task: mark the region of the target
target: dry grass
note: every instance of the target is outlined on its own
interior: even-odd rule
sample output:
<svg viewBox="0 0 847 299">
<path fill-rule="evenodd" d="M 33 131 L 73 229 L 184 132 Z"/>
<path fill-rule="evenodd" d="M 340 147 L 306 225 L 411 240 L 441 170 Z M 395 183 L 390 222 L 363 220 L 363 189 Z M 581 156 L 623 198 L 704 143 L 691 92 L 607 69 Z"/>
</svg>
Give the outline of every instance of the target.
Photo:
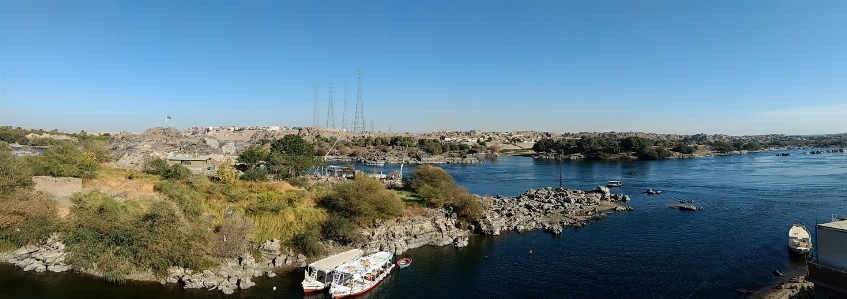
<svg viewBox="0 0 847 299">
<path fill-rule="evenodd" d="M 157 193 L 153 190 L 154 184 L 160 180 L 157 176 L 148 175 L 135 171 L 113 168 L 109 164 L 104 163 L 96 178 L 83 181 L 83 192 L 88 192 L 99 189 L 101 192 L 111 194 L 119 194 L 124 192 L 128 193 L 127 200 L 138 200 L 139 196 L 146 195 L 154 195 Z"/>
</svg>

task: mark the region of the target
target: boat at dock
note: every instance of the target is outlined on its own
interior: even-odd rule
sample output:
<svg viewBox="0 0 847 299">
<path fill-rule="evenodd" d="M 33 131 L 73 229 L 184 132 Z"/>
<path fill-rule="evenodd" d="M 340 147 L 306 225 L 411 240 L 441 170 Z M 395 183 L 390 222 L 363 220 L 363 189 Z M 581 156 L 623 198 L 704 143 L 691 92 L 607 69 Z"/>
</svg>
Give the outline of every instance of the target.
<svg viewBox="0 0 847 299">
<path fill-rule="evenodd" d="M 620 187 L 622 186 L 622 182 L 621 181 L 613 180 L 609 180 L 606 186 L 609 187 Z"/>
<path fill-rule="evenodd" d="M 375 166 L 380 167 L 384 166 L 385 162 L 383 161 L 368 161 L 367 160 L 366 165 L 371 166 Z"/>
<path fill-rule="evenodd" d="M 305 271 L 304 280 L 300 283 L 306 293 L 322 291 L 331 284 L 333 276 L 333 271 L 339 266 L 345 263 L 363 256 L 363 251 L 359 249 L 352 249 L 347 251 L 333 255 L 312 263 L 308 265 Z"/>
<path fill-rule="evenodd" d="M 788 245 L 791 252 L 800 255 L 810 255 L 812 248 L 810 233 L 802 223 L 798 221 L 799 222 L 794 223 L 789 232 L 789 238 Z"/>
<path fill-rule="evenodd" d="M 339 266 L 334 270 L 334 274 L 330 289 L 330 295 L 334 298 L 340 298 L 362 294 L 367 292 L 376 286 L 388 276 L 396 265 L 391 261 L 394 255 L 389 252 L 385 252 L 381 251 L 365 257 L 360 257 Z"/>
<path fill-rule="evenodd" d="M 397 261 L 397 265 L 402 269 L 407 267 L 411 265 L 412 259 L 407 257 L 405 258 L 403 258 Z"/>
</svg>

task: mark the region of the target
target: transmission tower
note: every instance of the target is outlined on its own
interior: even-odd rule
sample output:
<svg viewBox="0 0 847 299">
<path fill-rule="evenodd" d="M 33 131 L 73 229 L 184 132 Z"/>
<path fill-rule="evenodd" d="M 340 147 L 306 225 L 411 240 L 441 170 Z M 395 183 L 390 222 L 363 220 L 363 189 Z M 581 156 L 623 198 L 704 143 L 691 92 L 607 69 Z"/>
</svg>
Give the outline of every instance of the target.
<svg viewBox="0 0 847 299">
<path fill-rule="evenodd" d="M 348 130 L 346 114 L 347 112 L 347 83 L 345 83 L 344 88 L 344 98 L 343 117 L 342 130 L 345 131 L 347 131 Z"/>
<path fill-rule="evenodd" d="M 375 132 L 374 127 L 374 121 L 373 112 L 371 116 L 370 126 L 370 130 L 371 132 Z"/>
<path fill-rule="evenodd" d="M 314 104 L 313 123 L 313 127 L 317 128 L 318 126 L 319 128 L 319 113 L 317 93 L 318 93 L 318 84 L 314 84 Z"/>
<path fill-rule="evenodd" d="M 333 99 L 332 95 L 333 91 L 333 85 L 330 81 L 329 86 L 329 101 L 328 110 L 327 123 L 326 128 L 336 129 L 335 128 L 334 118 Z"/>
<path fill-rule="evenodd" d="M 361 68 L 358 72 L 358 88 L 356 108 L 354 123 L 354 132 L 365 132 L 365 121 L 363 113 L 362 87 L 362 73 Z"/>
</svg>

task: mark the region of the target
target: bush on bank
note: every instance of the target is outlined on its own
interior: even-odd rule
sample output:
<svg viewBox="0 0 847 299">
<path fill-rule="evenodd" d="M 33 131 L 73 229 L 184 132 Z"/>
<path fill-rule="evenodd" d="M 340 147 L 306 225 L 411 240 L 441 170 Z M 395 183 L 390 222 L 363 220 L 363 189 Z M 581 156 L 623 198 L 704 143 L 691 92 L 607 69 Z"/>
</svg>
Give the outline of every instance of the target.
<svg viewBox="0 0 847 299">
<path fill-rule="evenodd" d="M 358 176 L 353 180 L 337 184 L 332 187 L 333 192 L 321 200 L 321 204 L 329 210 L 334 212 L 360 226 L 370 226 L 375 219 L 386 219 L 401 216 L 404 206 L 397 193 L 386 189 L 383 183 L 375 179 L 365 176 Z"/>
<path fill-rule="evenodd" d="M 81 151 L 75 144 L 68 142 L 63 142 L 49 148 L 40 155 L 25 157 L 25 161 L 30 165 L 34 175 L 62 177 L 73 177 L 86 179 L 90 179 L 96 177 L 96 172 L 100 167 L 94 154 Z"/>
<path fill-rule="evenodd" d="M 66 260 L 77 269 L 91 269 L 95 268 L 103 273 L 110 282 L 122 282 L 129 273 L 150 268 L 158 276 L 165 276 L 169 267 L 174 265 L 199 270 L 214 265 L 205 254 L 211 236 L 204 229 L 192 226 L 178 207 L 173 203 L 166 201 L 134 201 L 118 202 L 109 195 L 94 191 L 87 194 L 78 193 L 70 198 L 74 205 L 64 230 L 64 241 L 70 250 Z"/>
<path fill-rule="evenodd" d="M 482 217 L 482 207 L 474 195 L 470 194 L 463 188 L 458 187 L 451 175 L 441 168 L 429 165 L 422 165 L 410 173 L 410 178 L 408 184 L 411 190 L 416 193 L 428 203 L 431 207 L 440 208 L 446 206 L 452 208 L 460 217 L 464 222 L 469 222 Z"/>
<path fill-rule="evenodd" d="M 0 251 L 11 250 L 24 245 L 39 243 L 47 239 L 59 226 L 60 222 L 57 216 L 57 204 L 45 194 L 29 189 L 25 189 L 0 197 L 0 219 Z"/>
</svg>

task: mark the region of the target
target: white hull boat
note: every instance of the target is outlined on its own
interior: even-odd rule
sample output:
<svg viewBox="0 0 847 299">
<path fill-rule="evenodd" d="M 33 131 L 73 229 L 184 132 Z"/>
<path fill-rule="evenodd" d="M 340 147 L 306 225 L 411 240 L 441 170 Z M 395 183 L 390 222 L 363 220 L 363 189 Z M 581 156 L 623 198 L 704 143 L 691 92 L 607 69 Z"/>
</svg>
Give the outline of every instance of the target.
<svg viewBox="0 0 847 299">
<path fill-rule="evenodd" d="M 810 234 L 806 228 L 802 223 L 798 221 L 792 227 L 789 231 L 789 238 L 788 245 L 790 250 L 795 253 L 802 255 L 806 255 L 811 254 L 812 246 Z"/>
<path fill-rule="evenodd" d="M 363 251 L 359 249 L 352 249 L 341 253 L 330 256 L 310 264 L 306 267 L 303 281 L 300 283 L 306 293 L 322 291 L 330 285 L 332 281 L 333 273 L 336 267 L 352 260 L 359 258 L 363 255 Z"/>
<path fill-rule="evenodd" d="M 335 269 L 332 283 L 330 287 L 330 293 L 333 298 L 340 298 L 362 294 L 367 292 L 376 286 L 388 276 L 395 265 L 392 261 L 393 254 L 388 252 L 378 252 L 365 257 L 361 257 L 341 265 Z"/>
</svg>

